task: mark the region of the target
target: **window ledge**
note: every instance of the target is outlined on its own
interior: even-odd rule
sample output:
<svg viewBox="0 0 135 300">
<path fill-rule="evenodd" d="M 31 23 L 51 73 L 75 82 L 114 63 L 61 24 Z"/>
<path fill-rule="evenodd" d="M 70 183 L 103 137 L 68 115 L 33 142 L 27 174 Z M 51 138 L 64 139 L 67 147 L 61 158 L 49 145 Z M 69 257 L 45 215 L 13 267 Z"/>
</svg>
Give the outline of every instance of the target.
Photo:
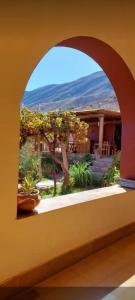
<svg viewBox="0 0 135 300">
<path fill-rule="evenodd" d="M 36 208 L 34 212 L 26 215 L 19 215 L 18 217 L 19 219 L 22 218 L 33 215 L 52 211 L 70 206 L 80 204 L 86 202 L 92 201 L 98 199 L 110 196 L 115 195 L 121 194 L 127 192 L 129 189 L 121 187 L 120 185 L 113 185 L 115 186 L 106 187 L 79 192 L 76 193 L 59 196 L 54 197 L 45 199 L 42 199 L 40 203 Z"/>
</svg>

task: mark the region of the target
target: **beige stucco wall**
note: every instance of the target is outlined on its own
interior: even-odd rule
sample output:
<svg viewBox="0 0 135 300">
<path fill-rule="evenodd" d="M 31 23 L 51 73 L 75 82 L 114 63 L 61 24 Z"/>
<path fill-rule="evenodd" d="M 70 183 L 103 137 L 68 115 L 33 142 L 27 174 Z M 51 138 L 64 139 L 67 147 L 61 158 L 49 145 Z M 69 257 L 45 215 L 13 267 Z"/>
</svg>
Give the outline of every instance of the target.
<svg viewBox="0 0 135 300">
<path fill-rule="evenodd" d="M 97 236 L 105 233 L 117 227 L 131 222 L 135 220 L 134 212 L 135 208 L 134 198 L 135 192 L 127 193 L 116 197 L 112 197 L 107 202 L 107 199 L 67 208 L 62 210 L 36 216 L 21 220 L 16 220 L 16 201 L 18 166 L 19 124 L 19 105 L 28 79 L 35 66 L 46 52 L 53 46 L 64 39 L 82 35 L 96 37 L 106 42 L 114 48 L 123 58 L 129 67 L 133 75 L 135 74 L 135 41 L 134 6 L 133 1 L 92 1 L 88 0 L 84 1 L 44 1 L 40 0 L 36 1 L 10 1 L 6 0 L 1 4 L 0 15 L 0 139 L 1 143 L 0 152 L 0 182 L 1 186 L 0 191 L 0 235 L 1 239 L 0 260 L 0 281 L 24 271 L 50 259 L 60 254 L 85 243 Z"/>
</svg>

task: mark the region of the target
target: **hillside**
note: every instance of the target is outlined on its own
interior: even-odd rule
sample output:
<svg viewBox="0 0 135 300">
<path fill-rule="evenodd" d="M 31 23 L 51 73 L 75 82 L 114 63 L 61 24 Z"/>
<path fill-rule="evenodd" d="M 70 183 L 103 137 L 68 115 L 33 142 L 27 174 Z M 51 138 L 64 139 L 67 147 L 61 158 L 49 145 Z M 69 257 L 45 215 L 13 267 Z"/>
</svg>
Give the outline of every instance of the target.
<svg viewBox="0 0 135 300">
<path fill-rule="evenodd" d="M 111 110 L 119 110 L 117 99 L 114 91 L 110 82 L 103 71 L 100 71 L 76 80 L 69 83 L 59 84 L 54 84 L 38 88 L 32 91 L 25 91 L 22 103 L 26 106 L 30 107 L 32 109 L 39 109 L 43 111 L 63 110 L 74 109 L 81 108 L 79 109 L 84 109 L 85 107 L 90 108 L 100 108 L 100 107 Z"/>
</svg>

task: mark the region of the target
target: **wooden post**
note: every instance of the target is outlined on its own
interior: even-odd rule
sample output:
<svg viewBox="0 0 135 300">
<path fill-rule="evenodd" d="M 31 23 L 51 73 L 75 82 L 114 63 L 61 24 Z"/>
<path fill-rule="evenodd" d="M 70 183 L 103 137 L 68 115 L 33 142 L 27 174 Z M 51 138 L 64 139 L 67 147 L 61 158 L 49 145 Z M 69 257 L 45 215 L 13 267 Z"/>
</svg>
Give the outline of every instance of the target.
<svg viewBox="0 0 135 300">
<path fill-rule="evenodd" d="M 101 150 L 103 143 L 104 129 L 104 116 L 100 116 L 102 117 L 99 117 L 99 147 Z"/>
<path fill-rule="evenodd" d="M 38 176 L 39 174 L 39 179 L 42 179 L 42 173 L 41 160 L 41 155 L 40 142 L 40 135 L 38 135 L 37 138 L 38 146 L 37 153 L 37 157 L 39 165 Z"/>
</svg>

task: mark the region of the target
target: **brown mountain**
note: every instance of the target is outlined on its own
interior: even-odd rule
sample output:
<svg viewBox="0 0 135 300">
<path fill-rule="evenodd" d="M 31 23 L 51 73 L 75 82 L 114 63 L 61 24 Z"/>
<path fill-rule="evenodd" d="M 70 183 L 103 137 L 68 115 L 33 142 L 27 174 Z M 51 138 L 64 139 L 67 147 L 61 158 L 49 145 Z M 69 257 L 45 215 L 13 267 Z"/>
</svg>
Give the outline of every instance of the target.
<svg viewBox="0 0 135 300">
<path fill-rule="evenodd" d="M 110 82 L 107 77 L 103 71 L 100 71 L 84 77 L 69 83 L 59 84 L 54 84 L 38 88 L 32 91 L 25 91 L 24 96 L 22 100 L 22 104 L 29 107 L 34 110 L 39 109 L 43 111 L 66 110 L 78 109 L 83 109 L 92 107 L 95 108 L 100 107 L 111 110 L 119 110 L 119 108 L 116 95 Z"/>
</svg>

